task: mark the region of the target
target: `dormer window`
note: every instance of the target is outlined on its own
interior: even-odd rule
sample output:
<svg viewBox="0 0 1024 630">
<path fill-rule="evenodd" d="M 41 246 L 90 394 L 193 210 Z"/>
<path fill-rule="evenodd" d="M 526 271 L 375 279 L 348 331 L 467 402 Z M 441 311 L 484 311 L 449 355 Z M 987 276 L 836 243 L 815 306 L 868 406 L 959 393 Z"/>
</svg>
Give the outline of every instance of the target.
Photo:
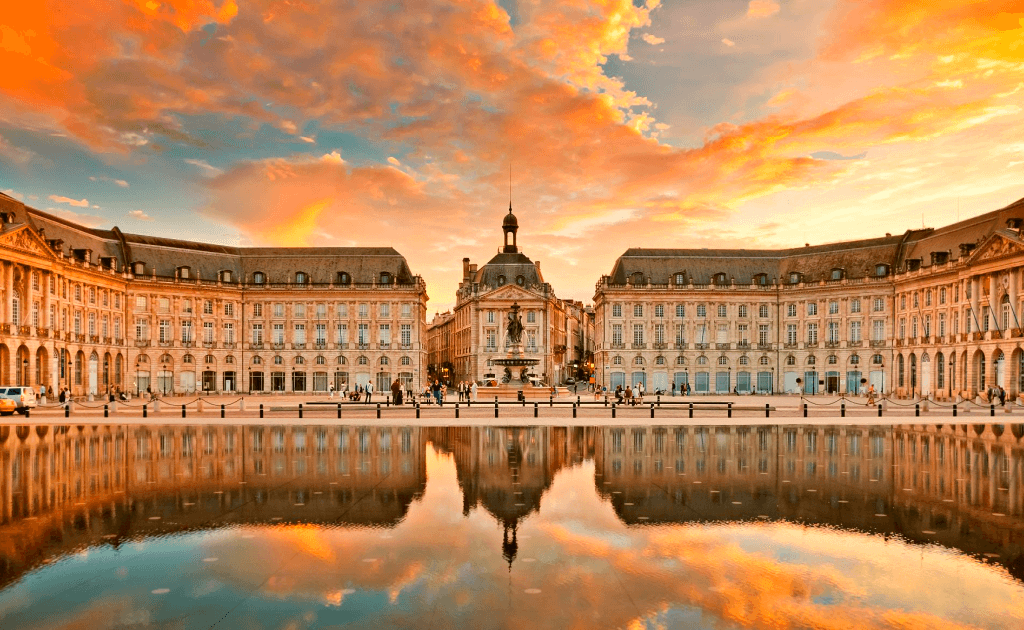
<svg viewBox="0 0 1024 630">
<path fill-rule="evenodd" d="M 727 284 L 727 277 L 725 273 L 717 273 L 714 277 L 713 282 L 717 285 L 723 285 Z"/>
<path fill-rule="evenodd" d="M 383 285 L 387 285 L 392 283 L 392 277 L 390 273 L 386 272 L 381 272 L 379 276 L 379 283 Z"/>
<path fill-rule="evenodd" d="M 502 286 L 506 283 L 506 279 L 504 275 L 500 275 L 496 278 L 498 286 Z"/>
<path fill-rule="evenodd" d="M 220 278 L 222 282 L 232 282 L 232 272 L 229 270 L 224 270 L 220 272 Z"/>
<path fill-rule="evenodd" d="M 889 266 L 886 264 L 878 264 L 875 268 L 875 275 L 879 277 L 883 277 L 889 274 Z"/>
<path fill-rule="evenodd" d="M 183 266 L 178 268 L 178 275 L 180 279 L 190 279 L 190 268 L 186 266 Z"/>
<path fill-rule="evenodd" d="M 256 271 L 258 272 L 254 272 L 252 278 L 253 284 L 261 285 L 266 283 L 266 278 L 265 273 Z"/>
<path fill-rule="evenodd" d="M 907 267 L 909 271 L 917 271 L 921 266 L 921 262 L 922 262 L 920 258 L 912 258 L 907 260 Z"/>
<path fill-rule="evenodd" d="M 145 274 L 145 263 L 137 261 L 132 264 L 133 274 L 139 276 Z"/>
<path fill-rule="evenodd" d="M 308 284 L 308 275 L 304 272 L 296 272 L 295 277 L 295 284 Z"/>
<path fill-rule="evenodd" d="M 834 281 L 841 280 L 844 278 L 844 270 L 841 268 L 835 268 L 831 270 L 830 279 Z"/>
<path fill-rule="evenodd" d="M 516 283 L 520 286 L 524 286 L 525 284 L 525 277 L 521 275 L 518 275 L 516 279 Z"/>
<path fill-rule="evenodd" d="M 637 272 L 631 275 L 631 280 L 632 284 L 636 285 L 640 285 L 644 284 L 644 276 L 642 272 Z"/>
<path fill-rule="evenodd" d="M 789 284 L 799 284 L 802 280 L 802 274 L 798 272 L 791 272 L 789 275 Z"/>
<path fill-rule="evenodd" d="M 351 276 L 346 272 L 337 272 L 336 280 L 337 284 L 342 285 L 347 285 L 351 284 Z"/>
<path fill-rule="evenodd" d="M 686 284 L 686 280 L 685 273 L 679 272 L 674 275 L 674 281 L 676 285 L 682 285 Z"/>
<path fill-rule="evenodd" d="M 754 276 L 754 284 L 764 286 L 768 284 L 768 275 L 765 273 L 761 273 Z"/>
</svg>

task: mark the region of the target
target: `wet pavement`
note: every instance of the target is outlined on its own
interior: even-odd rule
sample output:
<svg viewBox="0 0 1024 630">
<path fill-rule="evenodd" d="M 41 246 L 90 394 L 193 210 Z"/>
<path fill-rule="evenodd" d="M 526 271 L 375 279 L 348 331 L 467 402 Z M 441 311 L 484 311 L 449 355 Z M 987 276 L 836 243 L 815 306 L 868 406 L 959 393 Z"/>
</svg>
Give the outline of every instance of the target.
<svg viewBox="0 0 1024 630">
<path fill-rule="evenodd" d="M 20 425 L 0 428 L 0 628 L 457 628 L 1024 628 L 1024 430 L 1013 424 L 807 425 L 433 426 L 335 424 Z"/>
</svg>

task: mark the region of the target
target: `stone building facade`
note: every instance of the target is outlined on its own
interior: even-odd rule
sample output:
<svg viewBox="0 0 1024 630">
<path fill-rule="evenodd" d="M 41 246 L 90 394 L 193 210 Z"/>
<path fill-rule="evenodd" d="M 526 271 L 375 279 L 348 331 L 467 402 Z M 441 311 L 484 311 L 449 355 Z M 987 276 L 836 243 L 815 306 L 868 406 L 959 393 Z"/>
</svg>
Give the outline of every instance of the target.
<svg viewBox="0 0 1024 630">
<path fill-rule="evenodd" d="M 1024 281 L 1024 199 L 1001 209 L 939 229 L 910 230 L 902 235 L 782 250 L 628 249 L 595 287 L 597 378 L 612 387 L 645 381 L 648 391 L 679 389 L 687 383 L 693 393 L 757 392 L 772 393 L 862 393 L 867 386 L 900 396 L 973 397 L 995 385 L 1002 385 L 1012 398 L 1024 391 L 1024 366 L 1021 286 Z"/>
<path fill-rule="evenodd" d="M 520 306 L 524 326 L 522 342 L 525 357 L 537 359 L 539 364 L 527 374 L 542 383 L 561 383 L 572 374 L 572 365 L 583 362 L 592 337 L 592 321 L 582 303 L 558 299 L 550 284 L 544 281 L 539 261 L 533 261 L 520 251 L 517 244 L 518 220 L 510 208 L 503 220 L 504 245 L 490 261 L 479 268 L 467 258 L 463 258 L 463 277 L 458 288 L 454 310 L 435 316 L 428 329 L 432 374 L 449 382 L 502 380 L 502 369 L 490 364 L 492 359 L 505 357 L 509 347 L 505 331 L 506 317 L 513 303 Z"/>
<path fill-rule="evenodd" d="M 392 248 L 240 248 L 122 233 L 116 226 L 111 231 L 87 228 L 25 206 L 12 198 L 0 194 L 3 311 L 0 326 L 0 383 L 52 388 L 69 387 L 75 395 L 90 395 L 114 389 L 135 393 L 192 394 L 205 391 L 248 393 L 320 392 L 373 382 L 378 389 L 397 378 L 417 388 L 425 375 L 426 350 L 423 335 L 427 296 L 424 280 L 412 274 L 404 258 Z"/>
</svg>

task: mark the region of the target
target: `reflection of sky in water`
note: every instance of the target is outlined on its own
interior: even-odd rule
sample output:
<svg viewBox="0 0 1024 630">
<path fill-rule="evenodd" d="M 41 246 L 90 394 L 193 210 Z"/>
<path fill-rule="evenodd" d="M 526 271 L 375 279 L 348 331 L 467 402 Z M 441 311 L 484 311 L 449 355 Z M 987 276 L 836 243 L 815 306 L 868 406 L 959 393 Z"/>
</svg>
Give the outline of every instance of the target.
<svg viewBox="0 0 1024 630">
<path fill-rule="evenodd" d="M 820 527 L 764 522 L 627 527 L 595 490 L 592 462 L 561 469 L 543 496 L 539 510 L 519 523 L 516 533 L 518 546 L 511 568 L 502 554 L 503 526 L 482 508 L 465 514 L 453 458 L 427 448 L 427 489 L 392 529 L 309 525 L 247 526 L 143 540 L 114 548 L 92 548 L 31 572 L 0 594 L 0 626 L 29 630 L 49 628 L 205 628 L 223 618 L 218 628 L 392 627 L 557 628 L 805 628 L 1003 628 L 1024 627 L 1024 587 L 1002 570 L 942 547 L 910 545 L 896 539 Z"/>
</svg>

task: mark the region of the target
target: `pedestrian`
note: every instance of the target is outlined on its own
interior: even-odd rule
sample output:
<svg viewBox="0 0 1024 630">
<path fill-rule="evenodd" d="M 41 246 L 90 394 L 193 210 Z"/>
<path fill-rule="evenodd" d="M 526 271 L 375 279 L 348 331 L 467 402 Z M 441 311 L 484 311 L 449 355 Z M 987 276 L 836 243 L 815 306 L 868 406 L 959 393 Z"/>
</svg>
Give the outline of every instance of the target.
<svg viewBox="0 0 1024 630">
<path fill-rule="evenodd" d="M 365 402 L 370 403 L 372 398 L 373 388 L 372 382 L 368 381 L 365 388 Z"/>
<path fill-rule="evenodd" d="M 393 399 L 395 405 L 402 405 L 402 389 L 401 384 L 397 378 L 392 384 L 391 388 Z"/>
<path fill-rule="evenodd" d="M 473 381 L 470 387 L 471 388 L 471 392 L 472 402 L 477 402 L 477 397 L 478 387 L 476 381 Z"/>
<path fill-rule="evenodd" d="M 635 405 L 634 393 L 631 387 L 627 385 L 625 392 L 625 399 L 629 405 Z"/>
<path fill-rule="evenodd" d="M 329 389 L 329 399 L 333 399 L 335 390 L 335 389 L 332 383 Z"/>
<path fill-rule="evenodd" d="M 868 398 L 867 403 L 869 406 L 875 404 L 876 391 L 873 385 L 870 385 L 867 394 Z"/>
<path fill-rule="evenodd" d="M 1000 402 L 1000 406 L 1005 406 L 1006 396 L 1006 391 L 1002 386 L 998 386 L 998 397 Z"/>
</svg>

